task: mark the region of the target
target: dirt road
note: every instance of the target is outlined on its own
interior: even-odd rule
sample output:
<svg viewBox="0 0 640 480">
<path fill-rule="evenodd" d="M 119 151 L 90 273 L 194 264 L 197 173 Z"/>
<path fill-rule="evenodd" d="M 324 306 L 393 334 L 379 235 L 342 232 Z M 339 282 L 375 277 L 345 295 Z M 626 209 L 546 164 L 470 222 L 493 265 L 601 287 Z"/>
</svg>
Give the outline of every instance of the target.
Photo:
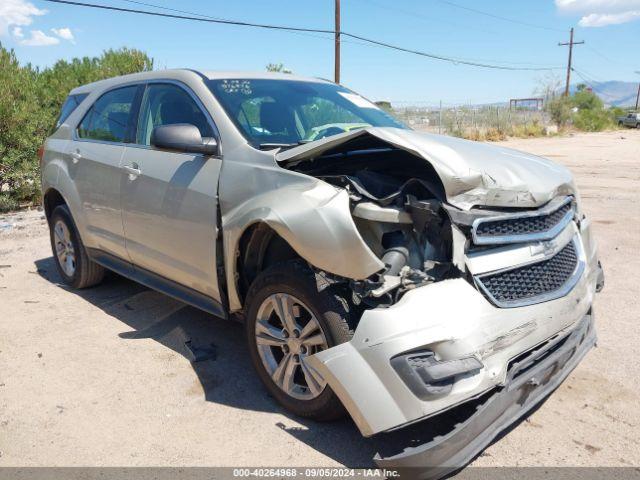
<svg viewBox="0 0 640 480">
<path fill-rule="evenodd" d="M 100 287 L 76 293 L 61 285 L 51 257 L 43 213 L 34 211 L 0 216 L 0 466 L 170 466 L 196 465 L 217 466 L 370 466 L 375 444 L 362 438 L 349 420 L 326 425 L 290 417 L 265 393 L 246 358 L 242 328 L 237 324 L 220 320 L 113 274 Z M 505 145 L 546 156 L 569 167 L 574 172 L 587 214 L 592 218 L 606 275 L 606 287 L 595 303 L 600 344 L 545 404 L 476 460 L 475 465 L 599 465 L 640 465 L 640 330 L 638 309 L 640 296 L 640 130 L 509 142 Z M 217 359 L 190 364 L 184 344 L 189 337 L 201 345 L 216 344 Z"/>
</svg>

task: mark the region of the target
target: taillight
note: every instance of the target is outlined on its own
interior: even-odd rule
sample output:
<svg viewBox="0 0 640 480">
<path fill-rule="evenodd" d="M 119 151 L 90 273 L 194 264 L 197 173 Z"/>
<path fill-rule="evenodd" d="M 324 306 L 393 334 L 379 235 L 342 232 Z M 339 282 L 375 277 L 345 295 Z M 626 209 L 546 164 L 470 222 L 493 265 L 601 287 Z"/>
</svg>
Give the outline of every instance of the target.
<svg viewBox="0 0 640 480">
<path fill-rule="evenodd" d="M 43 145 L 38 148 L 37 153 L 39 160 L 40 165 L 42 168 L 42 164 L 44 156 L 44 145 Z"/>
</svg>

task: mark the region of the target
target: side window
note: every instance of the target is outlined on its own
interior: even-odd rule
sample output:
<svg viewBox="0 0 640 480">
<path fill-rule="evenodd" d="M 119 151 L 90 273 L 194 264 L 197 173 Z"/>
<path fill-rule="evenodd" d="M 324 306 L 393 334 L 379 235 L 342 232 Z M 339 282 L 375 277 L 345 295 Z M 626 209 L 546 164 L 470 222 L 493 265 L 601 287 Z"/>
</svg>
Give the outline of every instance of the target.
<svg viewBox="0 0 640 480">
<path fill-rule="evenodd" d="M 200 131 L 202 138 L 213 137 L 214 133 L 205 115 L 195 101 L 184 89 L 172 84 L 149 84 L 145 91 L 140 110 L 136 139 L 136 143 L 143 145 L 150 145 L 150 140 L 153 129 L 158 126 L 184 123 L 196 126 Z"/>
<path fill-rule="evenodd" d="M 138 86 L 132 86 L 117 89 L 107 92 L 98 99 L 88 111 L 78 127 L 78 136 L 82 138 L 115 142 L 125 142 L 126 134 L 131 109 Z"/>
<path fill-rule="evenodd" d="M 76 108 L 89 94 L 77 94 L 68 96 L 61 108 L 60 114 L 58 119 L 57 119 L 55 128 L 57 129 L 73 112 Z"/>
</svg>

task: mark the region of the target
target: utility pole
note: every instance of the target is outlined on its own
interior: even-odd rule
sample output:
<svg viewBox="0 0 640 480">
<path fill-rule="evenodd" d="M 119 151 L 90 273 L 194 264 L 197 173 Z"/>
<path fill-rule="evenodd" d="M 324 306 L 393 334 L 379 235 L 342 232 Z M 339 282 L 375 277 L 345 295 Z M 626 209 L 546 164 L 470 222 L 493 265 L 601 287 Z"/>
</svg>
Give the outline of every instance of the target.
<svg viewBox="0 0 640 480">
<path fill-rule="evenodd" d="M 636 100 L 635 111 L 637 112 L 639 107 L 640 99 L 640 82 L 638 86 L 638 91 Z M 636 74 L 640 74 L 640 71 L 635 71 Z"/>
<path fill-rule="evenodd" d="M 571 28 L 570 33 L 570 42 L 558 43 L 559 46 L 569 46 L 569 52 L 567 69 L 566 80 L 566 84 L 564 94 L 564 96 L 568 96 L 569 94 L 570 77 L 572 65 L 572 55 L 573 45 L 584 44 L 584 41 L 574 42 L 573 37 L 574 39 L 574 28 Z"/>
<path fill-rule="evenodd" d="M 334 76 L 334 80 L 336 84 L 340 84 L 340 33 L 341 29 L 340 24 L 340 0 L 335 0 L 335 55 Z"/>
</svg>

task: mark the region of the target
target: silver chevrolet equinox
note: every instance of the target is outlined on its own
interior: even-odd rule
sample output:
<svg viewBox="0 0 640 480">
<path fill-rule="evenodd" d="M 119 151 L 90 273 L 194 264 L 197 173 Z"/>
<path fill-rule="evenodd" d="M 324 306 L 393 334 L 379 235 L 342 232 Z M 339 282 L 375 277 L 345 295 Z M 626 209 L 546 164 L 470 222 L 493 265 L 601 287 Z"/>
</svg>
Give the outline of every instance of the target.
<svg viewBox="0 0 640 480">
<path fill-rule="evenodd" d="M 73 89 L 63 107 L 57 126 L 41 151 L 42 192 L 53 252 L 60 275 L 71 287 L 84 288 L 99 284 L 106 268 L 220 317 L 244 321 L 249 355 L 262 382 L 273 397 L 295 415 L 327 420 L 348 412 L 364 436 L 437 423 L 442 431 L 421 443 L 375 456 L 379 467 L 425 467 L 425 476 L 441 475 L 466 463 L 520 417 L 537 405 L 568 376 L 596 341 L 592 303 L 604 282 L 590 228 L 569 170 L 546 159 L 506 148 L 413 131 L 360 95 L 328 81 L 285 74 L 212 72 L 170 70 L 141 73 L 101 81 Z"/>
</svg>

